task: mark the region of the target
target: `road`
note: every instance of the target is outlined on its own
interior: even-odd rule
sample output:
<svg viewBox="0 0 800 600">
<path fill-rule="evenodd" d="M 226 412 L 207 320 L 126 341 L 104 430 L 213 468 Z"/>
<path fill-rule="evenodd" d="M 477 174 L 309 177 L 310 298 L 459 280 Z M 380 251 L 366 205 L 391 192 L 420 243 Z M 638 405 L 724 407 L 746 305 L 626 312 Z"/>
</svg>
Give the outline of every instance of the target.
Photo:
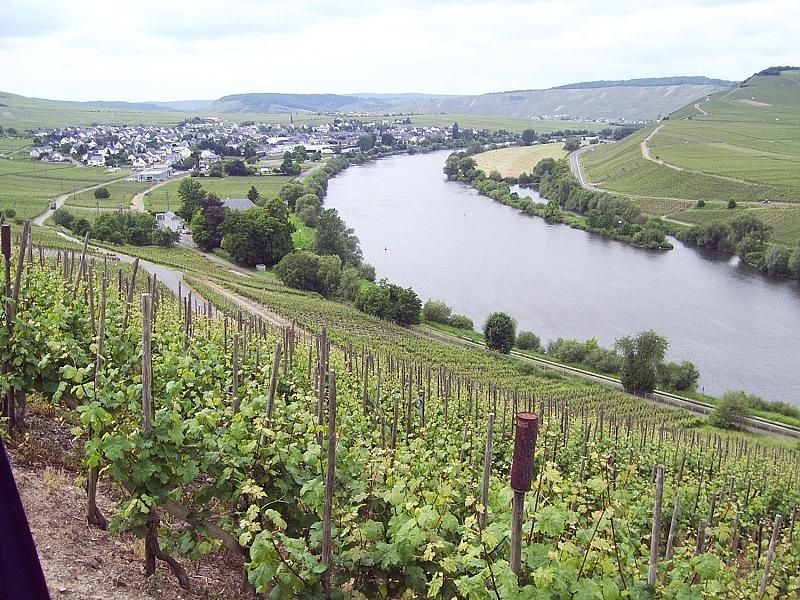
<svg viewBox="0 0 800 600">
<path fill-rule="evenodd" d="M 48 202 L 48 208 L 37 216 L 32 219 L 32 223 L 39 226 L 43 226 L 45 221 L 52 215 L 53 210 L 49 208 L 51 202 L 55 201 L 56 209 L 60 208 L 72 194 L 77 194 L 96 189 L 127 178 L 127 174 L 126 176 L 80 189 L 60 195 Z"/>
<path fill-rule="evenodd" d="M 623 387 L 619 379 L 554 362 L 549 360 L 531 356 L 512 350 L 511 355 L 519 360 L 533 364 L 571 376 L 576 376 L 592 382 L 610 386 L 622 391 Z M 657 390 L 650 394 L 635 396 L 657 405 L 673 408 L 679 408 L 701 417 L 706 417 L 715 409 L 712 405 L 693 400 L 664 391 Z M 789 440 L 800 440 L 800 428 L 791 427 L 756 417 L 752 417 L 747 420 L 746 429 L 753 433 L 764 434 Z M 452 345 L 458 345 L 488 351 L 483 344 L 441 331 L 425 325 L 414 326 L 414 331 L 418 334 L 429 339 Z"/>
<path fill-rule="evenodd" d="M 136 212 L 144 212 L 144 196 L 156 189 L 174 181 L 182 179 L 190 175 L 188 172 L 177 177 L 170 178 L 159 182 L 148 188 L 134 195 L 131 202 L 130 209 Z"/>
<path fill-rule="evenodd" d="M 297 176 L 296 179 L 297 181 L 301 182 L 325 165 L 325 163 L 321 163 L 314 166 Z"/>
</svg>

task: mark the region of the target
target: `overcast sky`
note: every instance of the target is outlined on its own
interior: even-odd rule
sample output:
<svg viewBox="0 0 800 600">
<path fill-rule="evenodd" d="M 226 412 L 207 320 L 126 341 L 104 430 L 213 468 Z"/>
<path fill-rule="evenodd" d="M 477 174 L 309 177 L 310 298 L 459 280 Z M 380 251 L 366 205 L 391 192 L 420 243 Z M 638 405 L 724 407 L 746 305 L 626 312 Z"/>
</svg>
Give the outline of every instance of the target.
<svg viewBox="0 0 800 600">
<path fill-rule="evenodd" d="M 31 96 L 78 100 L 153 100 L 214 99 L 226 94 L 250 92 L 331 93 L 376 92 L 416 92 L 460 94 L 549 87 L 577 81 L 699 74 L 738 81 L 770 64 L 800 64 L 800 0 L 725 1 L 721 0 L 533 0 L 485 2 L 466 0 L 262 0 L 119 1 L 113 0 L 0 0 L 0 90 Z"/>
</svg>

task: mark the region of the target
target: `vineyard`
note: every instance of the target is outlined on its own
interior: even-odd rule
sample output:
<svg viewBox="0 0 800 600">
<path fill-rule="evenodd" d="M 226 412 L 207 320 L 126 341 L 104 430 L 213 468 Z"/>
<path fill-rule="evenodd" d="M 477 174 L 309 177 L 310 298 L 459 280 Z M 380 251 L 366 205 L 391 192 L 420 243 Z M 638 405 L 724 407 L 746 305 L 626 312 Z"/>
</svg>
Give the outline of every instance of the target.
<svg viewBox="0 0 800 600">
<path fill-rule="evenodd" d="M 795 534 L 800 485 L 800 457 L 796 449 L 746 436 L 711 433 L 686 414 L 659 408 L 608 389 L 522 370 L 512 360 L 481 352 L 443 346 L 346 308 L 266 283 L 190 280 L 195 297 L 179 298 L 142 271 L 71 252 L 40 252 L 23 243 L 28 250 L 10 257 L 10 274 L 3 279 L 7 320 L 0 331 L 0 362 L 5 366 L 1 392 L 10 398 L 7 430 L 12 439 L 25 430 L 25 403 L 33 397 L 72 410 L 74 435 L 83 445 L 87 521 L 98 527 L 132 531 L 145 540 L 145 572 L 151 575 L 162 561 L 188 587 L 183 563 L 222 549 L 238 557 L 245 579 L 255 592 L 271 598 L 757 598 L 796 597 L 800 590 L 800 543 Z M 93 500 L 99 479 L 115 484 L 122 498 L 113 514 L 103 515 Z M 246 298 L 292 319 L 292 326 L 271 325 L 263 315 L 246 313 L 232 298 Z M 536 424 L 524 452 L 514 444 L 533 420 Z"/>
</svg>

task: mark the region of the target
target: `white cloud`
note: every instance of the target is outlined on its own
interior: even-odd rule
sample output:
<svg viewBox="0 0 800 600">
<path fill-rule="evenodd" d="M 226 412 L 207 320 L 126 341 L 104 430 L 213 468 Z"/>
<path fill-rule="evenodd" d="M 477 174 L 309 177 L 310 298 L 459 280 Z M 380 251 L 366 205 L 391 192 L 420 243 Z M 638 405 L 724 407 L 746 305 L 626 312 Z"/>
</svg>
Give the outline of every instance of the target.
<svg viewBox="0 0 800 600">
<path fill-rule="evenodd" d="M 580 80 L 698 74 L 739 80 L 770 64 L 800 63 L 795 30 L 800 18 L 800 4 L 795 0 L 735 1 L 709 0 L 643 1 L 546 0 L 478 2 L 399 0 L 384 2 L 333 2 L 325 0 L 287 2 L 246 0 L 169 2 L 149 0 L 127 3 L 92 0 L 66 0 L 55 5 L 38 0 L 0 0 L 0 64 L 4 65 L 0 90 L 61 99 L 118 99 L 133 100 L 215 98 L 224 94 L 257 91 L 296 92 L 397 92 L 470 93 L 547 87 Z"/>
</svg>

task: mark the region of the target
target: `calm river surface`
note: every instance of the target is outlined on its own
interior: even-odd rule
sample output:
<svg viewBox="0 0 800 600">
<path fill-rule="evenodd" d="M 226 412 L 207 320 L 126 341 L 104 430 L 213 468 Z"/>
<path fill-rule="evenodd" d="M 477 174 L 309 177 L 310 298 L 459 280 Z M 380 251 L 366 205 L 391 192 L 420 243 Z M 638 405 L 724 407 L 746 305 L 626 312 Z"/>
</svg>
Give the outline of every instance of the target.
<svg viewBox="0 0 800 600">
<path fill-rule="evenodd" d="M 745 389 L 771 400 L 785 400 L 800 405 L 800 354 L 797 341 L 800 330 L 800 283 L 769 279 L 730 256 L 694 250 L 674 240 L 675 249 L 667 252 L 646 251 L 522 214 L 482 196 L 466 185 L 446 181 L 442 170 L 448 151 L 427 154 L 394 157 L 350 168 L 330 181 L 326 206 L 335 207 L 360 239 L 365 259 L 376 267 L 378 275 L 404 286 L 412 286 L 423 301 L 429 298 L 444 300 L 457 313 L 467 314 L 479 329 L 489 313 L 503 310 L 518 320 L 518 330 L 532 330 L 545 341 L 559 337 L 585 339 L 595 336 L 603 346 L 612 346 L 617 337 L 651 328 L 670 339 L 669 360 L 690 360 L 698 366 L 705 392 L 720 394 L 731 389 Z"/>
</svg>

